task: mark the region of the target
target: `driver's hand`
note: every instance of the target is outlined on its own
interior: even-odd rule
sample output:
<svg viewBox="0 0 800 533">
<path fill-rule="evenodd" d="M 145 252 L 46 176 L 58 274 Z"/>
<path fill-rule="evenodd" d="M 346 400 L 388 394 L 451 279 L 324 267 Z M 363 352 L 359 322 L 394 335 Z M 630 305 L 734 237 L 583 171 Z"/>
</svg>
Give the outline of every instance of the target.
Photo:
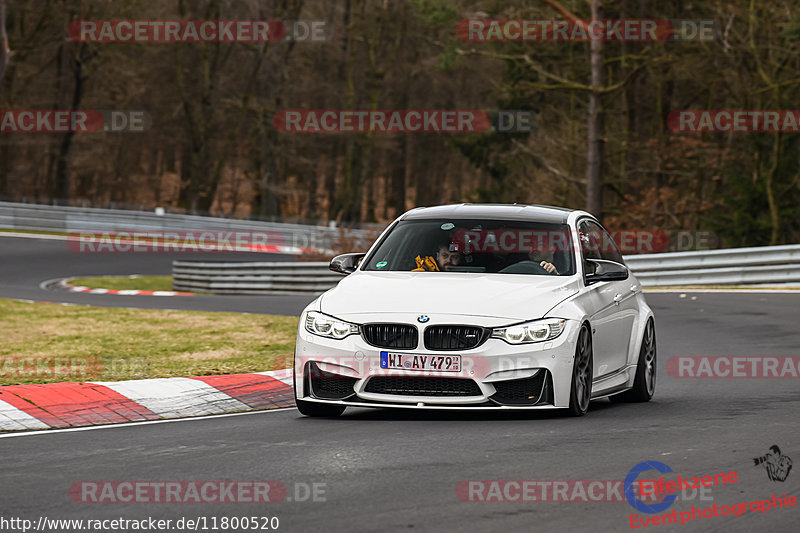
<svg viewBox="0 0 800 533">
<path fill-rule="evenodd" d="M 546 261 L 541 261 L 540 266 L 544 268 L 548 273 L 553 274 L 553 273 L 558 274 L 556 267 L 553 264 Z"/>
</svg>

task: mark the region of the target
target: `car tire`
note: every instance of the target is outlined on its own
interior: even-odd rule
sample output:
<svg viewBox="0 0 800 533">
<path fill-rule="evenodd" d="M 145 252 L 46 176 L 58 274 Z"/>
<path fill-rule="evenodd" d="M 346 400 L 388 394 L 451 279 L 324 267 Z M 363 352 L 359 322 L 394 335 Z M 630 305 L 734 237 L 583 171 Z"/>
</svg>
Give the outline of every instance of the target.
<svg viewBox="0 0 800 533">
<path fill-rule="evenodd" d="M 611 401 L 617 403 L 624 403 L 647 402 L 653 397 L 656 383 L 657 356 L 655 328 L 653 320 L 649 319 L 646 325 L 641 345 L 633 387 L 628 391 L 610 397 Z"/>
<path fill-rule="evenodd" d="M 346 406 L 331 404 L 327 404 L 312 402 L 296 399 L 296 406 L 299 412 L 304 415 L 310 417 L 321 417 L 332 418 L 340 416 L 345 410 Z"/>
<path fill-rule="evenodd" d="M 569 414 L 573 416 L 582 416 L 587 413 L 591 399 L 593 370 L 593 359 L 591 335 L 587 324 L 583 324 L 579 333 L 576 345 L 576 350 L 574 359 L 570 390 Z"/>
</svg>

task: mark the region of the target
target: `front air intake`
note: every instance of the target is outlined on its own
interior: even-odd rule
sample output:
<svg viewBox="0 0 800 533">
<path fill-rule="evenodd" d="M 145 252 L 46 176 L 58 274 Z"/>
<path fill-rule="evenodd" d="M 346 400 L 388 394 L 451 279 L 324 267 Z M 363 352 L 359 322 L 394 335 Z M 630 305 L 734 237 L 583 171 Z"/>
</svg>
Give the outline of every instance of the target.
<svg viewBox="0 0 800 533">
<path fill-rule="evenodd" d="M 416 396 L 436 396 L 445 397 L 482 396 L 481 390 L 474 380 L 454 378 L 387 376 L 388 377 L 378 376 L 369 380 L 364 391 L 368 393 Z"/>
<path fill-rule="evenodd" d="M 307 363 L 306 374 L 310 388 L 311 395 L 316 398 L 334 400 L 341 400 L 354 395 L 354 388 L 357 378 L 342 375 L 325 371 L 319 368 L 315 362 L 312 361 Z"/>
<path fill-rule="evenodd" d="M 548 403 L 552 403 L 552 386 L 548 371 L 544 370 L 540 370 L 535 376 L 529 378 L 517 379 L 495 382 L 491 383 L 497 391 L 489 399 L 501 405 L 507 405 L 511 406 L 518 405 L 534 405 Z"/>
</svg>

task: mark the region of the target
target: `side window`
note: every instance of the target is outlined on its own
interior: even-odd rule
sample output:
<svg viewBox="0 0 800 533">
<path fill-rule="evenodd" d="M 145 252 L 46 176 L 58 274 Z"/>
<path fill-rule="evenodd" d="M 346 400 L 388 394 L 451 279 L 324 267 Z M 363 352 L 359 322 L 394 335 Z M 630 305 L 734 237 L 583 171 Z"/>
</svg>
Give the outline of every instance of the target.
<svg viewBox="0 0 800 533">
<path fill-rule="evenodd" d="M 583 260 L 590 259 L 604 259 L 601 256 L 602 232 L 598 232 L 595 225 L 586 219 L 580 223 L 578 227 L 581 251 Z"/>
<path fill-rule="evenodd" d="M 600 252 L 603 259 L 616 262 L 620 264 L 625 264 L 624 260 L 612 237 L 609 232 L 597 224 L 591 223 L 594 226 L 603 234 L 602 246 Z"/>
<path fill-rule="evenodd" d="M 589 259 L 601 259 L 615 262 L 625 265 L 624 260 L 610 234 L 598 224 L 589 220 L 581 222 L 580 231 L 583 246 L 585 241 L 588 248 L 583 257 Z M 583 238 L 584 232 L 588 235 L 588 239 Z"/>
</svg>

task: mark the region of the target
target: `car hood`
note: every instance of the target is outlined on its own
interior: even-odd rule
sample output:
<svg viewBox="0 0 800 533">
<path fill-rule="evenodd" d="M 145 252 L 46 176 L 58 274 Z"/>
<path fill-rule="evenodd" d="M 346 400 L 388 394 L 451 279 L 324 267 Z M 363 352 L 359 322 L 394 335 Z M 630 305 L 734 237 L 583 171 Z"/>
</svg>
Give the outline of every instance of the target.
<svg viewBox="0 0 800 533">
<path fill-rule="evenodd" d="M 367 272 L 357 271 L 343 279 L 337 286 L 324 294 L 321 300 L 321 312 L 342 318 L 370 315 L 381 313 L 401 313 L 462 315 L 504 318 L 518 321 L 540 318 L 557 304 L 579 291 L 577 279 L 573 276 L 569 277 L 508 274 L 486 274 L 431 272 Z"/>
</svg>

